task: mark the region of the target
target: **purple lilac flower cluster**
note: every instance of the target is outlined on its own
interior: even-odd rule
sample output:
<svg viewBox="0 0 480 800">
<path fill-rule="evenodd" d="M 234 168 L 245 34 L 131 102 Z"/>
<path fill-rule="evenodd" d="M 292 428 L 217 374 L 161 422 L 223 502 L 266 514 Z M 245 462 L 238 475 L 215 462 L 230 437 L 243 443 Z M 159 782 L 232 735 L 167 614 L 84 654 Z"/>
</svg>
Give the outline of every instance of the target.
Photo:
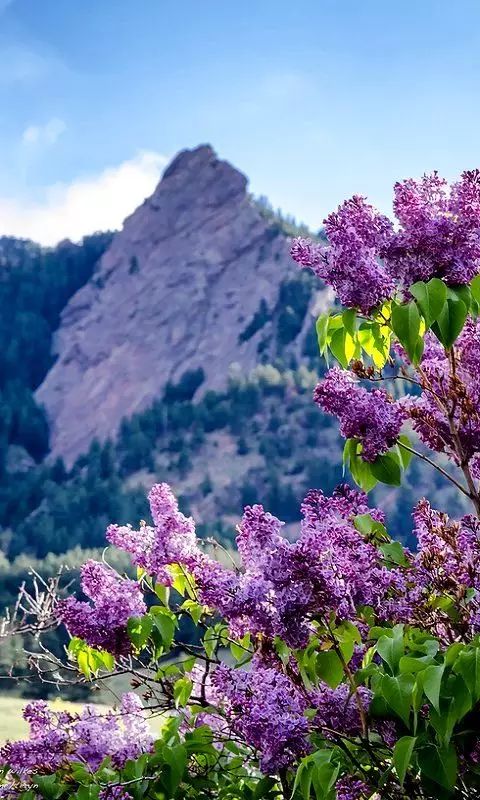
<svg viewBox="0 0 480 800">
<path fill-rule="evenodd" d="M 362 445 L 362 459 L 371 462 L 395 444 L 403 424 L 408 418 L 424 444 L 434 451 L 445 454 L 458 465 L 468 466 L 474 478 L 480 478 L 480 320 L 474 321 L 469 317 L 449 356 L 431 332 L 426 335 L 424 352 L 419 367 L 414 370 L 414 377 L 423 391 L 418 395 L 407 395 L 395 401 L 384 389 L 366 390 L 351 372 L 333 366 L 315 389 L 314 400 L 327 413 L 337 416 L 340 422 L 340 433 L 344 438 L 357 438 Z M 402 349 L 402 360 L 409 361 Z"/>
<path fill-rule="evenodd" d="M 371 790 L 364 781 L 348 776 L 344 776 L 337 781 L 336 787 L 336 800 L 366 800 L 371 797 L 372 793 Z"/>
<path fill-rule="evenodd" d="M 250 672 L 219 667 L 202 687 L 202 677 L 195 676 L 195 693 L 204 692 L 206 700 L 225 709 L 227 722 L 259 752 L 263 770 L 272 771 L 307 750 L 306 736 L 309 729 L 334 714 L 345 730 L 359 730 L 358 711 L 349 700 L 345 686 L 335 694 L 325 686 L 309 699 L 299 693 L 294 680 L 282 671 L 281 664 L 268 642 L 278 635 L 292 647 L 305 647 L 313 630 L 313 618 L 326 617 L 333 612 L 343 619 L 357 620 L 357 605 L 369 605 L 380 612 L 385 595 L 404 588 L 402 576 L 384 566 L 374 545 L 366 541 L 353 524 L 355 515 L 369 513 L 379 522 L 383 521 L 382 512 L 368 507 L 366 495 L 345 485 L 339 487 L 330 498 L 319 491 L 310 491 L 302 506 L 303 521 L 299 538 L 293 543 L 281 536 L 282 523 L 259 505 L 247 507 L 238 529 L 237 544 L 243 567 L 241 571 L 229 570 L 204 554 L 194 538 L 192 523 L 169 524 L 166 532 L 163 520 L 172 520 L 179 509 L 169 487 L 162 485 L 153 489 L 149 497 L 157 533 L 146 541 L 146 551 L 142 552 L 145 541 L 130 528 L 113 528 L 115 545 L 122 547 L 122 530 L 126 535 L 124 549 L 134 554 L 135 563 L 152 563 L 163 571 L 172 563 L 182 562 L 194 578 L 199 600 L 223 616 L 235 637 L 239 637 L 248 632 L 267 645 L 257 654 Z M 309 726 L 304 714 L 307 700 L 319 709 L 318 720 Z M 214 727 L 225 734 L 225 723 L 217 719 Z M 156 536 L 162 542 L 156 552 L 151 548 Z M 162 498 L 162 515 L 157 512 L 158 496 Z M 172 539 L 172 550 L 169 546 L 169 535 Z M 368 706 L 369 696 L 363 699 Z"/>
<path fill-rule="evenodd" d="M 258 665 L 250 672 L 234 669 L 222 664 L 215 669 L 211 680 L 221 699 L 221 705 L 236 733 L 241 735 L 251 747 L 260 753 L 261 770 L 268 774 L 288 765 L 308 752 L 310 747 L 307 737 L 309 726 L 304 713 L 308 706 L 307 699 L 288 677 L 278 670 Z"/>
<path fill-rule="evenodd" d="M 154 485 L 149 494 L 150 506 L 154 527 L 143 525 L 139 533 L 128 526 L 111 525 L 107 530 L 107 541 L 130 553 L 133 564 L 144 569 L 147 573 L 168 585 L 171 581 L 171 576 L 165 568 L 168 564 L 177 563 L 188 565 L 195 563 L 199 553 L 195 533 L 195 526 L 193 520 L 184 516 L 178 509 L 178 504 L 169 486 L 165 483 Z"/>
<path fill-rule="evenodd" d="M 345 438 L 357 438 L 362 444 L 362 458 L 366 461 L 373 461 L 395 444 L 407 414 L 405 407 L 400 402 L 395 402 L 391 396 L 381 388 L 369 391 L 360 385 L 352 373 L 334 366 L 315 389 L 314 400 L 325 412 L 337 416 L 340 422 L 340 433 Z"/>
<path fill-rule="evenodd" d="M 101 791 L 99 795 L 99 800 L 134 800 L 131 794 L 127 792 L 124 788 L 118 785 L 114 785 L 106 788 Z"/>
<path fill-rule="evenodd" d="M 162 543 L 154 558 L 155 570 L 176 563 L 182 563 L 195 579 L 199 600 L 222 615 L 230 626 L 233 635 L 242 636 L 247 633 L 268 637 L 281 636 L 290 646 L 299 647 L 307 643 L 311 628 L 309 620 L 316 614 L 327 614 L 332 611 L 346 618 L 356 618 L 356 604 L 363 603 L 377 607 L 384 592 L 395 580 L 395 574 L 383 567 L 377 549 L 365 540 L 352 523 L 355 516 L 369 511 L 366 494 L 341 485 L 329 499 L 319 491 L 310 492 L 302 507 L 303 519 L 300 536 L 295 542 L 289 542 L 280 533 L 283 524 L 259 505 L 246 508 L 238 530 L 237 544 L 243 567 L 241 572 L 228 569 L 203 553 L 194 537 L 193 520 L 186 529 L 169 525 L 169 533 L 165 534 L 162 519 L 173 519 L 164 507 L 165 516 L 160 519 L 154 511 Z M 115 535 L 109 532 L 110 541 L 130 552 L 135 548 L 134 563 L 146 563 L 152 551 L 141 554 L 142 532 L 135 533 L 132 529 L 115 528 Z M 150 496 L 151 507 L 160 493 L 173 512 L 177 507 L 172 492 L 163 486 L 154 488 Z M 377 509 L 371 514 L 379 520 L 383 517 Z M 168 545 L 168 535 L 172 535 L 172 551 Z M 123 545 L 123 530 L 127 534 Z"/>
<path fill-rule="evenodd" d="M 364 198 L 356 196 L 342 205 L 325 220 L 325 229 L 329 242 L 327 248 L 308 239 L 296 239 L 292 246 L 292 256 L 300 265 L 309 267 L 322 279 L 333 287 L 343 305 L 360 309 L 363 313 L 368 313 L 386 299 L 392 296 L 396 282 L 406 288 L 418 280 L 428 281 L 431 277 L 441 277 L 448 285 L 467 284 L 480 270 L 480 171 L 463 172 L 461 179 L 449 188 L 446 181 L 434 173 L 417 181 L 409 179 L 394 186 L 394 207 L 398 228 L 369 205 Z"/>
<path fill-rule="evenodd" d="M 379 253 L 383 251 L 392 234 L 392 224 L 386 217 L 380 214 L 361 197 L 356 196 L 347 201 L 325 220 L 325 228 L 330 244 L 328 249 L 315 244 L 311 240 L 299 238 L 294 241 L 291 252 L 294 259 L 301 265 L 310 267 L 316 275 L 333 287 L 343 305 L 350 307 L 357 307 L 366 313 L 381 302 L 391 296 L 394 287 L 392 279 L 379 260 Z"/>
<path fill-rule="evenodd" d="M 394 235 L 385 252 L 385 259 L 391 272 L 407 286 L 416 281 L 439 277 L 451 285 L 468 283 L 480 270 L 480 171 L 464 171 L 459 181 L 453 184 L 450 191 L 447 182 L 435 173 L 423 177 L 420 181 L 408 180 L 396 184 L 394 190 L 394 212 L 400 224 L 400 230 Z"/>
<path fill-rule="evenodd" d="M 475 478 L 480 476 L 480 322 L 468 319 L 449 357 L 432 336 L 427 334 L 425 351 L 416 375 L 423 392 L 418 396 L 407 396 L 401 402 L 421 440 L 431 449 L 446 454 L 459 465 L 460 461 L 469 466 Z"/>
<path fill-rule="evenodd" d="M 58 616 L 72 635 L 82 638 L 92 647 L 106 650 L 116 655 L 123 655 L 131 651 L 127 634 L 127 623 L 130 618 L 141 616 L 147 611 L 141 590 L 137 582 L 120 577 L 116 572 L 105 564 L 89 560 L 83 566 L 81 572 L 81 587 L 84 594 L 91 600 L 92 604 L 70 597 L 58 604 Z"/>
<path fill-rule="evenodd" d="M 477 517 L 467 515 L 459 521 L 453 521 L 444 513 L 432 509 L 428 501 L 423 499 L 417 505 L 414 511 L 415 533 L 419 549 L 412 562 L 410 580 L 414 584 L 417 601 L 411 608 L 411 621 L 415 624 L 425 624 L 425 617 L 429 614 L 429 627 L 440 638 L 449 641 L 453 630 L 460 636 L 480 634 L 480 523 Z M 429 608 L 429 598 L 443 596 L 450 597 L 455 604 L 456 618 L 455 623 L 440 610 Z M 473 589 L 473 597 L 469 596 Z"/>
<path fill-rule="evenodd" d="M 367 606 L 375 611 L 377 618 L 418 624 L 428 618 L 433 631 L 446 640 L 452 637 L 443 612 L 431 608 L 430 598 L 437 593 L 450 594 L 460 603 L 470 589 L 480 590 L 480 523 L 469 516 L 454 524 L 422 500 L 414 514 L 419 547 L 417 555 L 407 554 L 405 567 L 387 568 L 376 546 L 359 532 L 353 522 L 358 515 L 370 514 L 375 521 L 384 522 L 381 511 L 369 508 L 365 494 L 342 485 L 328 498 L 320 491 L 310 491 L 303 504 L 300 535 L 296 541 L 289 541 L 281 535 L 282 523 L 259 505 L 247 507 L 238 529 L 237 544 L 242 564 L 241 570 L 228 569 L 205 554 L 196 538 L 194 522 L 182 516 L 170 487 L 163 484 L 153 488 L 150 497 L 154 525 L 148 538 L 130 528 L 110 527 L 109 538 L 132 555 L 134 562 L 169 578 L 168 567 L 179 562 L 192 576 L 199 600 L 224 618 L 235 638 L 250 633 L 259 645 L 249 672 L 221 665 L 208 675 L 194 674 L 194 695 L 220 709 L 219 716 L 204 718 L 224 738 L 237 733 L 259 754 L 263 771 L 272 772 L 308 753 L 308 734 L 315 730 L 341 730 L 347 735 L 357 735 L 361 725 L 358 706 L 345 683 L 333 691 L 323 684 L 310 693 L 301 690 L 295 663 L 283 665 L 271 644 L 278 635 L 292 648 L 305 647 L 315 629 L 315 624 L 333 614 L 337 619 L 354 621 L 363 630 L 357 608 Z M 117 722 L 86 716 L 76 723 L 77 751 L 93 765 L 107 749 Z M 471 597 L 458 624 L 473 633 L 480 630 L 480 608 Z M 378 723 L 377 732 L 389 742 L 395 742 L 396 732 Z M 367 689 L 358 690 L 366 713 L 371 699 Z M 129 722 L 129 743 L 142 740 Z M 117 741 L 116 758 L 128 757 L 121 743 Z M 360 663 L 355 655 L 350 667 L 355 670 Z M 44 727 L 41 716 L 32 730 Z M 307 719 L 306 708 L 317 710 Z M 62 758 L 57 749 L 53 758 Z"/>
<path fill-rule="evenodd" d="M 80 760 L 94 772 L 108 755 L 119 769 L 130 759 L 138 758 L 142 753 L 149 752 L 154 741 L 148 725 L 144 718 L 141 700 L 133 693 L 126 693 L 122 698 L 120 707 L 113 711 L 103 712 L 92 706 L 86 706 L 80 714 L 52 711 L 44 701 L 34 701 L 24 708 L 24 719 L 29 723 L 30 735 L 28 740 L 7 743 L 0 750 L 0 766 L 9 767 L 13 789 L 16 780 L 27 781 L 37 773 L 51 774 L 60 768 L 68 769 L 69 764 Z"/>
<path fill-rule="evenodd" d="M 356 700 L 347 684 L 341 684 L 335 689 L 325 686 L 311 693 L 311 705 L 317 712 L 313 724 L 325 733 L 326 738 L 332 738 L 334 731 L 342 730 L 347 736 L 352 737 L 361 733 L 361 723 L 358 706 Z M 368 710 L 371 700 L 371 692 L 364 687 L 359 687 L 358 693 L 364 708 Z"/>
</svg>

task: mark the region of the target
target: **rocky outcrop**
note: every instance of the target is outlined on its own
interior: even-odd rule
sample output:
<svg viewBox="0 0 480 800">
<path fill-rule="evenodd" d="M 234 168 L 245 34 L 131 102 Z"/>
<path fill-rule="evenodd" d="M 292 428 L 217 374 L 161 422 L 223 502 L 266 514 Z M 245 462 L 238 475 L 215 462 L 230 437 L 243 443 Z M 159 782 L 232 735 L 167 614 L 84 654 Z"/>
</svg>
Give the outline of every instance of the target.
<svg viewBox="0 0 480 800">
<path fill-rule="evenodd" d="M 219 160 L 210 146 L 203 146 L 179 154 L 167 169 L 154 194 L 128 218 L 102 258 L 92 279 L 76 293 L 64 310 L 55 343 L 57 359 L 37 393 L 37 400 L 46 407 L 51 427 L 52 456 L 62 455 L 68 465 L 88 447 L 93 437 L 103 440 L 114 435 L 122 418 L 142 409 L 160 396 L 167 381 L 177 381 L 185 371 L 202 367 L 206 378 L 200 390 L 224 386 L 232 361 L 249 371 L 258 361 L 257 346 L 259 333 L 244 341 L 241 335 L 264 299 L 269 309 L 275 307 L 281 279 L 294 270 L 289 256 L 287 237 L 264 219 L 247 195 L 245 177 L 225 161 Z"/>
</svg>

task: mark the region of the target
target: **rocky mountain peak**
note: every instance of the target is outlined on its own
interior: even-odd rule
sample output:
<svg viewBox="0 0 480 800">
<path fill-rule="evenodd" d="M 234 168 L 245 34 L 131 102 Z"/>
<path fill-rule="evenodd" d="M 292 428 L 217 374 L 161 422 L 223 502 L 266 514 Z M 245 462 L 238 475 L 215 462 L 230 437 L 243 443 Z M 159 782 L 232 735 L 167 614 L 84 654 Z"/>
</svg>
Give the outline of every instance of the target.
<svg viewBox="0 0 480 800">
<path fill-rule="evenodd" d="M 75 294 L 63 311 L 55 343 L 57 359 L 37 393 L 38 401 L 46 407 L 51 427 L 52 456 L 63 456 L 68 464 L 87 449 L 94 436 L 101 440 L 114 436 L 123 418 L 143 409 L 162 394 L 167 381 L 176 382 L 187 371 L 202 368 L 205 378 L 199 391 L 225 386 L 231 363 L 235 362 L 248 371 L 258 362 L 258 334 L 247 339 L 241 335 L 257 311 L 262 300 L 269 309 L 276 304 L 281 280 L 294 269 L 289 255 L 287 238 L 261 215 L 248 196 L 246 178 L 226 161 L 220 160 L 208 144 L 181 152 L 168 166 L 155 192 L 126 221 L 101 259 L 91 280 Z"/>
</svg>

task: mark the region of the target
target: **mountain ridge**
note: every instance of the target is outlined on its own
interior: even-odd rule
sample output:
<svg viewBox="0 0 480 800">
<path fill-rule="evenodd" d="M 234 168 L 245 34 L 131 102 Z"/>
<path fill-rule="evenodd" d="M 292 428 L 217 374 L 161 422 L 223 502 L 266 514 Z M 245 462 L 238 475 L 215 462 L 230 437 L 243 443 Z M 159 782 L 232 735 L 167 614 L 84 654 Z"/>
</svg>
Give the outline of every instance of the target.
<svg viewBox="0 0 480 800">
<path fill-rule="evenodd" d="M 102 442 L 115 435 L 122 419 L 142 410 L 162 394 L 168 382 L 177 382 L 185 372 L 203 369 L 204 379 L 198 393 L 225 388 L 230 365 L 237 362 L 242 370 L 249 372 L 259 361 L 260 330 L 247 337 L 241 336 L 263 302 L 270 313 L 278 301 L 281 281 L 297 271 L 289 256 L 288 237 L 260 213 L 247 194 L 247 178 L 227 162 L 218 158 L 209 144 L 197 148 L 180 152 L 166 169 L 153 195 L 129 216 L 102 257 L 92 278 L 72 297 L 62 313 L 55 341 L 56 360 L 36 394 L 37 401 L 46 408 L 51 434 L 51 456 L 61 456 L 70 466 L 95 437 Z"/>
</svg>

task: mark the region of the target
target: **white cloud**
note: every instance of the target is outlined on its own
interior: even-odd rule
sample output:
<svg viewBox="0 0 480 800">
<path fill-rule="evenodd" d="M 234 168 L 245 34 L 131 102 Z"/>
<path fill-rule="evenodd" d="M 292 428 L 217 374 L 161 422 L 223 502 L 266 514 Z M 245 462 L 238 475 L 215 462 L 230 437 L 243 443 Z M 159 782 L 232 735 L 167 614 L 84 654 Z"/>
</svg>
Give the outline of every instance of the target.
<svg viewBox="0 0 480 800">
<path fill-rule="evenodd" d="M 55 144 L 61 135 L 65 132 L 67 127 L 65 122 L 61 119 L 57 118 L 52 118 L 43 125 L 30 125 L 24 130 L 21 139 L 23 144 L 28 147 L 41 146 L 49 146 Z"/>
<path fill-rule="evenodd" d="M 52 245 L 65 238 L 77 241 L 84 235 L 100 230 L 118 229 L 126 217 L 148 196 L 152 193 L 167 162 L 166 157 L 155 152 L 143 151 L 130 160 L 104 170 L 97 175 L 78 179 L 68 184 L 57 184 L 45 188 L 42 201 L 36 202 L 22 202 L 15 198 L 0 197 L 0 235 L 11 235 L 31 239 L 45 245 Z"/>
</svg>

